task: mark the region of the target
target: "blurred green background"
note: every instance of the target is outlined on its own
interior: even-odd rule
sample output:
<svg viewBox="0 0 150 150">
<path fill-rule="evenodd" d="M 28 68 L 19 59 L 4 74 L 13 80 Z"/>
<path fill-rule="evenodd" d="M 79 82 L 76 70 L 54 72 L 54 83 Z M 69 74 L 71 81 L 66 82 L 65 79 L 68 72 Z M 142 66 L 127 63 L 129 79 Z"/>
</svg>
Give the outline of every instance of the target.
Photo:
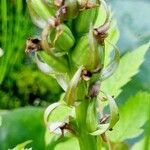
<svg viewBox="0 0 150 150">
<path fill-rule="evenodd" d="M 27 140 L 34 139 L 33 146 L 35 150 L 40 150 L 45 147 L 44 140 L 44 135 L 45 131 L 43 123 L 43 107 L 49 106 L 48 104 L 58 100 L 62 90 L 58 85 L 56 81 L 49 76 L 44 74 L 38 70 L 36 65 L 34 63 L 32 56 L 28 56 L 24 53 L 26 40 L 30 36 L 38 37 L 38 30 L 32 23 L 28 12 L 26 6 L 25 0 L 0 0 L 0 47 L 4 52 L 3 56 L 0 59 L 0 112 L 4 119 L 3 118 L 4 125 L 0 129 L 0 150 L 5 150 Z M 150 0 L 108 0 L 112 7 L 114 14 L 114 18 L 116 18 L 120 32 L 120 38 L 117 44 L 121 52 L 122 57 L 127 52 L 133 50 L 139 46 L 150 41 Z M 145 91 L 150 92 L 150 51 L 148 51 L 145 57 L 145 61 L 140 68 L 140 72 L 126 85 L 123 87 L 124 91 L 117 97 L 119 106 L 124 104 L 125 100 L 139 91 Z M 130 59 L 128 63 L 130 64 Z"/>
<path fill-rule="evenodd" d="M 56 81 L 40 72 L 37 68 L 33 61 L 32 57 L 27 56 L 24 51 L 27 38 L 33 36 L 38 36 L 37 31 L 30 18 L 27 10 L 25 1 L 19 0 L 9 0 L 5 1 L 1 0 L 0 5 L 0 26 L 1 24 L 0 33 L 0 46 L 4 51 L 4 55 L 0 59 L 0 105 L 1 109 L 10 109 L 23 106 L 30 105 L 35 105 L 37 106 L 46 105 L 46 101 L 47 102 L 57 101 L 59 94 L 61 90 L 57 84 Z"/>
</svg>

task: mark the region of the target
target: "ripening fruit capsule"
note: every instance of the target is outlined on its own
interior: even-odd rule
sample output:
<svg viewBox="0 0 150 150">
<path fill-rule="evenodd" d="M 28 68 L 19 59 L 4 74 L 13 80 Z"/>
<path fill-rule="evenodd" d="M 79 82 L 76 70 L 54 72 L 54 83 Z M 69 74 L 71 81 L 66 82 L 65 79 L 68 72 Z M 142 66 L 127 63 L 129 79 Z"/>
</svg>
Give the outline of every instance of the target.
<svg viewBox="0 0 150 150">
<path fill-rule="evenodd" d="M 55 10 L 52 8 L 50 8 L 46 5 L 45 4 L 43 1 L 44 0 L 27 0 L 27 5 L 28 3 L 29 10 L 34 12 L 35 15 L 35 12 L 38 17 L 43 19 L 47 21 L 49 17 L 53 16 L 55 14 Z"/>
<path fill-rule="evenodd" d="M 53 28 L 50 30 L 49 37 L 50 43 L 51 43 L 53 47 L 55 47 L 58 52 L 66 51 L 70 50 L 73 46 L 75 42 L 75 39 L 70 29 L 64 24 L 61 24 L 57 27 L 59 28 Z"/>
<path fill-rule="evenodd" d="M 74 28 L 77 35 L 80 36 L 84 34 L 89 32 L 90 27 L 91 23 L 94 24 L 98 15 L 98 8 L 96 5 L 95 7 L 87 9 L 82 10 L 77 17 L 74 22 Z"/>
<path fill-rule="evenodd" d="M 103 66 L 104 52 L 104 48 L 100 45 L 97 42 L 94 36 L 93 35 L 93 30 L 90 29 L 90 30 L 89 34 L 87 34 L 81 37 L 77 43 L 77 44 L 73 51 L 72 52 L 72 59 L 76 66 L 80 66 L 82 65 L 89 71 L 93 71 L 99 69 L 101 69 Z"/>
</svg>

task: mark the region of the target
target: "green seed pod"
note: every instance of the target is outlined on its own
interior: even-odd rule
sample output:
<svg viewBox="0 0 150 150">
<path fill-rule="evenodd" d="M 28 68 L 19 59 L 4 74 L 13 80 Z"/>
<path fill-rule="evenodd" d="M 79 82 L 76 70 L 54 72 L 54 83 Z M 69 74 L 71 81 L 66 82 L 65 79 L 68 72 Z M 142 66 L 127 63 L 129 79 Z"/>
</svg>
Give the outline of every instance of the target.
<svg viewBox="0 0 150 150">
<path fill-rule="evenodd" d="M 93 35 L 92 29 L 91 29 L 89 34 L 87 34 L 81 37 L 77 43 L 77 44 L 71 55 L 72 57 L 73 62 L 78 66 L 84 65 L 83 66 L 89 71 L 93 71 L 99 69 L 101 69 L 103 66 L 102 58 L 104 57 L 104 49 L 99 45 L 98 44 Z"/>
<path fill-rule="evenodd" d="M 49 40 L 53 47 L 55 47 L 57 52 L 67 51 L 73 47 L 75 42 L 75 39 L 70 29 L 64 24 L 60 24 L 57 28 L 52 28 L 50 31 L 49 36 Z"/>
<path fill-rule="evenodd" d="M 29 9 L 30 10 L 34 11 L 34 14 L 35 12 L 37 16 L 40 16 L 38 17 L 47 21 L 49 17 L 55 14 L 55 10 L 51 8 L 50 8 L 46 5 L 45 4 L 43 1 L 44 0 L 27 0 L 27 2 Z"/>
<path fill-rule="evenodd" d="M 42 60 L 43 61 L 49 65 L 49 66 L 53 68 L 53 70 L 59 73 L 64 73 L 68 72 L 68 64 L 66 59 L 64 58 L 66 57 L 61 57 L 57 58 L 54 56 L 46 54 L 44 51 L 39 51 L 38 54 Z"/>
<path fill-rule="evenodd" d="M 80 36 L 86 33 L 88 33 L 88 32 L 90 28 L 91 23 L 94 24 L 98 15 L 98 11 L 99 7 L 97 6 L 95 6 L 95 7 L 87 9 L 82 10 L 79 14 L 77 18 L 76 18 L 74 22 L 74 26 L 75 32 L 78 33 L 76 34 Z"/>
</svg>

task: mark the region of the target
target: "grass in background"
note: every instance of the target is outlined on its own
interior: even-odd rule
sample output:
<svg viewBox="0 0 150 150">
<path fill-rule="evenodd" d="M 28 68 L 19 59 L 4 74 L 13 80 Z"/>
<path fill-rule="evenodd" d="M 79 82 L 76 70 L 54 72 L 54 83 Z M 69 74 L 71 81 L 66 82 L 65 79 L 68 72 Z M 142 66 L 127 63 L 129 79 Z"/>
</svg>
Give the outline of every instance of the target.
<svg viewBox="0 0 150 150">
<path fill-rule="evenodd" d="M 8 0 L 6 0 L 0 2 L 0 18 L 1 22 L 0 46 L 4 51 L 4 56 L 1 58 L 0 63 L 0 81 L 1 85 L 2 83 L 5 78 L 7 73 L 11 71 L 14 67 L 18 67 L 20 66 L 23 59 L 23 54 L 25 42 L 25 37 L 26 39 L 27 35 L 31 33 L 31 25 L 27 17 L 26 9 L 23 4 L 23 2 L 22 0 L 16 1 L 17 0 L 12 0 L 8 2 Z"/>
<path fill-rule="evenodd" d="M 0 108 L 8 109 L 23 106 L 30 104 L 31 105 L 45 105 L 45 100 L 49 101 L 56 100 L 60 92 L 60 88 L 58 88 L 56 81 L 49 77 L 40 73 L 35 66 L 32 60 L 27 57 L 24 52 L 25 47 L 26 39 L 32 35 L 36 30 L 33 25 L 29 16 L 26 5 L 26 1 L 22 0 L 1 0 L 0 3 L 0 46 L 4 51 L 4 55 L 0 59 Z M 41 104 L 42 99 L 44 102 Z"/>
</svg>

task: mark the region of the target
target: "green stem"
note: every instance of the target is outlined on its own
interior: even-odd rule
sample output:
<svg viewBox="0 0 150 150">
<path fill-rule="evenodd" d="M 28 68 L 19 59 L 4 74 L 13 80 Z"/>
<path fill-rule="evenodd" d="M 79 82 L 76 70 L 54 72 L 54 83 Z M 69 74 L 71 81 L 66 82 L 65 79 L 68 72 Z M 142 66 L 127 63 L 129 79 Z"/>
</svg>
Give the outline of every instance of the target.
<svg viewBox="0 0 150 150">
<path fill-rule="evenodd" d="M 86 121 L 87 113 L 88 103 L 89 105 L 88 100 L 83 100 L 81 104 L 80 105 L 76 107 L 76 118 L 78 126 L 78 133 L 77 137 L 79 142 L 80 148 L 80 150 L 101 150 L 100 145 L 99 139 L 100 140 L 98 137 L 90 135 L 87 129 Z"/>
</svg>

